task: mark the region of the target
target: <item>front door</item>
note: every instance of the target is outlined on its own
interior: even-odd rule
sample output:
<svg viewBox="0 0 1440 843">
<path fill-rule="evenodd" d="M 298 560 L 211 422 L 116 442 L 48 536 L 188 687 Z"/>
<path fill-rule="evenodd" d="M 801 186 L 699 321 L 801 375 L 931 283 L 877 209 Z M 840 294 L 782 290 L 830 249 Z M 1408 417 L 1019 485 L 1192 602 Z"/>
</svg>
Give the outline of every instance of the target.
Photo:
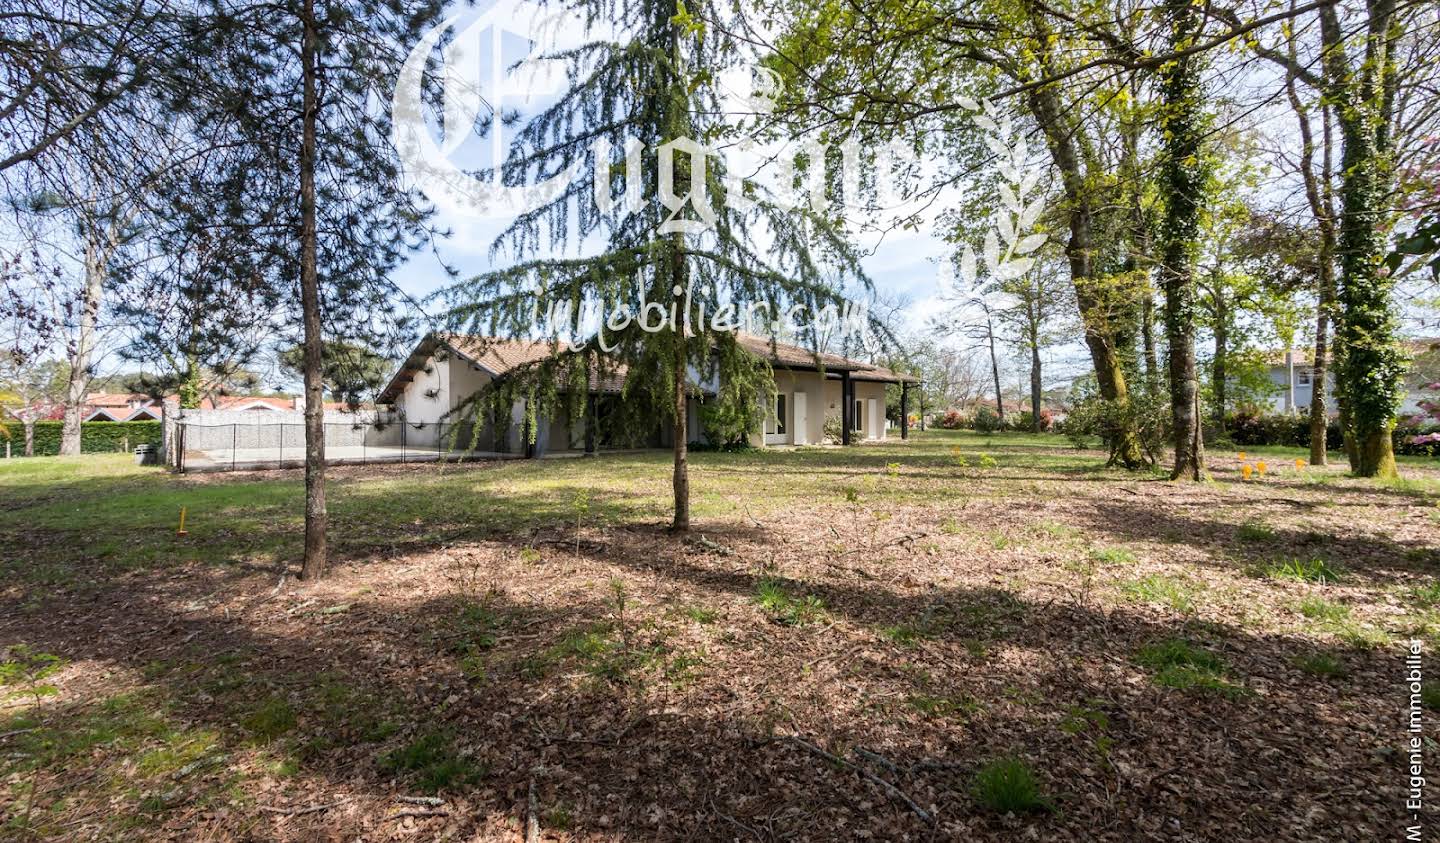
<svg viewBox="0 0 1440 843">
<path fill-rule="evenodd" d="M 777 393 L 765 424 L 764 435 L 765 445 L 787 444 L 791 441 L 789 432 L 790 422 L 788 402 L 789 396 L 783 393 Z"/>
</svg>

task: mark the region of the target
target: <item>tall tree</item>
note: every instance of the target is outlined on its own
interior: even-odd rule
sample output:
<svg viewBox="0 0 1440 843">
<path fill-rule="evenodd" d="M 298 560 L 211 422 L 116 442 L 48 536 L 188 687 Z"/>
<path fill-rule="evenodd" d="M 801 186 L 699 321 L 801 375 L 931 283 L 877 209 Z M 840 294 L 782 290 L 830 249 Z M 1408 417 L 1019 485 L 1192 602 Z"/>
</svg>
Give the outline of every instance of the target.
<svg viewBox="0 0 1440 843">
<path fill-rule="evenodd" d="M 1290 42 L 1303 37 L 1298 26 L 1285 31 L 1286 48 L 1276 48 L 1254 38 L 1249 45 L 1257 54 L 1278 64 L 1288 75 L 1319 92 L 1332 109 L 1341 147 L 1337 171 L 1339 206 L 1335 251 L 1338 266 L 1334 355 L 1343 424 L 1354 439 L 1351 472 L 1360 476 L 1393 476 L 1397 473 L 1391 436 L 1403 391 L 1405 356 L 1398 342 L 1399 320 L 1394 296 L 1395 278 L 1384 267 L 1395 221 L 1397 130 L 1409 134 L 1434 122 L 1434 110 L 1422 102 L 1410 105 L 1421 113 L 1420 120 L 1397 120 L 1410 98 L 1401 94 L 1434 78 L 1433 40 L 1421 32 L 1430 22 L 1431 13 L 1420 5 L 1383 0 L 1361 4 L 1330 0 L 1314 8 L 1319 34 L 1301 50 L 1291 49 Z M 1429 54 L 1429 61 L 1401 73 L 1401 58 Z M 1234 12 L 1220 12 L 1222 19 L 1236 21 Z"/>
<path fill-rule="evenodd" d="M 248 262 L 259 279 L 243 279 L 243 285 L 270 284 L 288 305 L 276 325 L 285 346 L 299 341 L 305 346 L 306 524 L 302 577 L 319 578 L 327 569 L 322 348 L 326 338 L 356 340 L 383 349 L 411 330 L 406 313 L 397 310 L 389 272 L 430 235 L 429 210 L 418 193 L 403 182 L 390 134 L 390 116 L 378 103 L 386 101 L 410 48 L 442 17 L 443 5 L 437 0 L 285 0 L 220 0 L 205 8 L 205 39 L 176 69 L 191 81 L 174 106 L 214 148 L 235 147 L 248 152 L 248 167 L 223 196 L 226 213 L 210 227 L 224 229 L 225 242 L 248 238 L 259 257 Z M 187 214 L 188 226 L 207 226 L 205 220 Z"/>
<path fill-rule="evenodd" d="M 718 329 L 712 317 L 761 305 L 774 316 L 797 304 L 813 314 L 828 306 L 842 306 L 844 284 L 868 291 L 870 281 L 859 271 L 857 255 L 829 222 L 806 207 L 785 210 L 759 182 L 733 183 L 723 163 L 701 150 L 736 129 L 726 121 L 716 86 L 719 70 L 735 48 L 720 27 L 701 22 L 724 9 L 678 0 L 577 0 L 553 5 L 592 28 L 603 25 L 619 33 L 555 55 L 566 67 L 570 86 L 555 105 L 530 119 L 518 133 L 505 166 L 507 183 L 528 183 L 588 162 L 591 166 L 543 208 L 520 217 L 496 242 L 496 251 L 509 247 L 515 265 L 473 277 L 445 292 L 455 324 L 476 333 L 523 335 L 534 328 L 534 313 L 564 312 L 551 329 L 588 342 L 583 351 L 558 354 L 472 398 L 463 412 L 507 417 L 510 402 L 525 400 L 528 418 L 566 407 L 576 419 L 592 372 L 624 367 L 627 418 L 614 420 L 621 427 L 653 429 L 657 418 L 668 424 L 673 453 L 673 531 L 690 528 L 686 402 L 701 380 L 719 377 L 721 402 L 754 402 L 770 377 L 768 366 L 739 347 L 731 330 Z M 603 243 L 597 254 L 566 259 L 536 256 L 542 245 L 578 247 L 591 236 Z M 638 200 L 605 208 L 595 197 L 619 195 L 627 181 L 638 186 Z M 659 331 L 643 330 L 639 320 L 652 311 L 676 316 Z M 596 326 L 587 322 L 587 310 L 629 316 Z M 610 150 L 633 150 L 624 166 L 610 158 Z M 799 332 L 811 343 L 817 341 L 811 324 Z M 690 185 L 688 194 L 675 197 L 672 185 Z"/>
<path fill-rule="evenodd" d="M 1164 212 L 1160 228 L 1162 260 L 1159 270 L 1165 297 L 1165 318 L 1174 451 L 1171 479 L 1207 480 L 1201 424 L 1202 418 L 1195 349 L 1196 305 L 1196 270 L 1201 222 L 1212 157 L 1205 143 L 1208 126 L 1201 72 L 1203 57 L 1186 53 L 1201 33 L 1199 10 L 1190 0 L 1167 0 L 1163 10 L 1170 32 L 1170 48 L 1178 56 L 1161 67 L 1161 112 L 1160 129 L 1163 149 L 1159 186 Z"/>
<path fill-rule="evenodd" d="M 797 2 L 786 5 L 786 35 L 775 44 L 776 65 L 788 73 L 790 95 L 784 113 L 801 125 L 834 131 L 851 126 L 876 146 L 900 127 L 920 132 L 927 147 L 962 146 L 945 139 L 975 134 L 964 118 L 966 94 L 989 94 L 1019 108 L 1026 129 L 1040 138 L 1059 181 L 1058 226 L 1066 231 L 1065 252 L 1087 347 L 1096 370 L 1100 393 L 1109 408 L 1106 436 L 1114 462 L 1133 468 L 1147 462 L 1134 419 L 1130 390 L 1138 374 L 1136 346 L 1140 338 L 1150 261 L 1136 259 L 1143 238 L 1135 235 L 1135 207 L 1119 178 L 1126 149 L 1141 150 L 1112 141 L 1134 122 L 1134 72 L 1106 66 L 1140 61 L 1139 36 L 1145 10 L 1129 3 L 1100 12 L 1078 3 L 1051 4 L 1034 0 L 1014 4 L 977 0 L 949 6 L 910 6 L 879 0 L 836 2 Z"/>
</svg>

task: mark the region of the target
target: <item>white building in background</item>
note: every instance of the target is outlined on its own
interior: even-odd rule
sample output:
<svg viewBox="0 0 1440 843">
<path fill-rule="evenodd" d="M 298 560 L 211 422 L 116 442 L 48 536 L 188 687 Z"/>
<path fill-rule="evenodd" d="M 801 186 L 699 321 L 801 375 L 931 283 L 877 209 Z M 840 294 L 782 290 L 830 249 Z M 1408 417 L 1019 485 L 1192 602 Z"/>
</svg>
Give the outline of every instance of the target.
<svg viewBox="0 0 1440 843">
<path fill-rule="evenodd" d="M 525 412 L 524 401 L 516 401 L 507 424 L 494 419 L 475 432 L 453 412 L 485 386 L 515 370 L 545 360 L 555 352 L 550 343 L 471 336 L 431 334 L 421 342 L 377 398 L 377 404 L 388 407 L 412 429 L 424 425 L 435 431 L 442 425 L 465 425 L 463 440 L 474 441 L 480 450 L 513 452 L 521 449 Z M 826 419 L 846 417 L 850 423 L 849 442 L 886 439 L 886 385 L 898 384 L 907 389 L 919 379 L 877 366 L 741 333 L 738 341 L 747 351 L 768 360 L 775 374 L 776 396 L 762 430 L 755 431 L 750 440 L 757 447 L 824 443 Z M 587 433 L 587 421 L 596 420 L 600 429 L 606 414 L 619 411 L 625 374 L 623 369 L 589 381 L 584 417 L 569 419 L 562 408 L 554 417 L 537 419 L 535 452 L 591 451 L 613 446 Z M 702 382 L 692 370 L 691 377 L 697 387 L 689 403 L 687 427 L 697 441 L 705 441 L 699 411 L 704 402 L 716 394 L 719 384 Z M 623 444 L 668 448 L 671 431 L 657 419 L 654 434 L 644 441 Z"/>
<path fill-rule="evenodd" d="M 1308 411 L 1313 395 L 1314 383 L 1313 348 L 1267 353 L 1268 377 L 1274 388 L 1268 399 L 1268 410 L 1278 413 Z M 1423 400 L 1438 400 L 1434 392 L 1427 393 L 1422 387 L 1440 378 L 1440 338 L 1403 341 L 1415 367 L 1407 379 L 1407 391 L 1398 413 L 1402 419 L 1420 412 L 1419 402 Z M 1335 395 L 1335 383 L 1333 366 L 1327 364 L 1326 379 L 1327 406 L 1332 414 L 1338 411 Z"/>
</svg>

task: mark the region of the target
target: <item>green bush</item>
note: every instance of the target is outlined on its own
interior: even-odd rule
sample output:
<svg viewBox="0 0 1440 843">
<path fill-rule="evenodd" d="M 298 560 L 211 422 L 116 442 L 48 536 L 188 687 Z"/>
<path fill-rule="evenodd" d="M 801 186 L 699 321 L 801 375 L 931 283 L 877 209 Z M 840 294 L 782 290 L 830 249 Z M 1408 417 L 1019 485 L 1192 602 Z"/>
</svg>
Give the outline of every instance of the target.
<svg viewBox="0 0 1440 843">
<path fill-rule="evenodd" d="M 83 453 L 114 453 L 144 443 L 159 446 L 162 441 L 162 423 L 158 421 L 132 421 L 128 422 L 83 422 L 81 426 L 81 448 Z M 57 420 L 38 421 L 34 425 L 34 455 L 39 456 L 52 456 L 59 453 L 62 422 Z M 24 454 L 24 426 L 19 421 L 4 422 L 13 457 Z"/>
<path fill-rule="evenodd" d="M 987 405 L 982 404 L 977 407 L 971 422 L 973 429 L 981 433 L 990 434 L 1003 429 L 1004 424 L 995 409 L 991 408 Z"/>
</svg>

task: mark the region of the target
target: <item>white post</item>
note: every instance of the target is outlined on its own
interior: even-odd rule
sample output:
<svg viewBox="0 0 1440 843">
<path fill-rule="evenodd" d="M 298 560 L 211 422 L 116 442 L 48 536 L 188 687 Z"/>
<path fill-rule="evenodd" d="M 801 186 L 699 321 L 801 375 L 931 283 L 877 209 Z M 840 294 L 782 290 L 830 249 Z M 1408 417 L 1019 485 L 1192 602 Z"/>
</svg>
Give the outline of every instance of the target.
<svg viewBox="0 0 1440 843">
<path fill-rule="evenodd" d="M 1285 353 L 1286 381 L 1285 405 L 1284 409 L 1288 413 L 1293 413 L 1295 409 L 1295 380 L 1294 353 L 1292 349 L 1287 349 Z"/>
</svg>

